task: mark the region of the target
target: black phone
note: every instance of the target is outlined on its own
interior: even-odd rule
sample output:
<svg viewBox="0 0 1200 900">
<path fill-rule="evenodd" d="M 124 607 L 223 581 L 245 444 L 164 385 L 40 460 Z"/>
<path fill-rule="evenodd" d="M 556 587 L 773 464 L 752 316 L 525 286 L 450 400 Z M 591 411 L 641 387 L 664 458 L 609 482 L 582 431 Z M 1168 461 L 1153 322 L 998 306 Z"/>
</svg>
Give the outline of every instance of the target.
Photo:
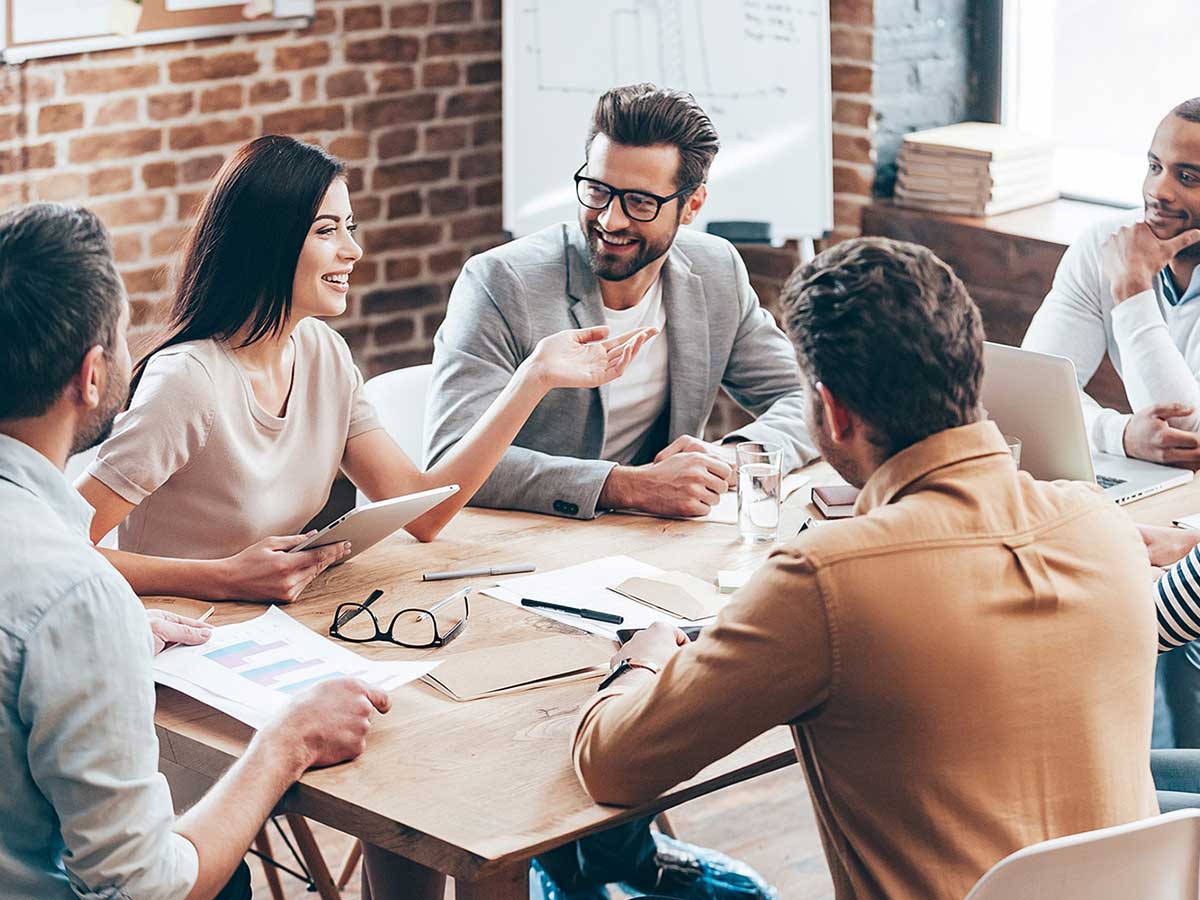
<svg viewBox="0 0 1200 900">
<path fill-rule="evenodd" d="M 626 643 L 637 633 L 643 629 L 633 629 L 623 628 L 616 631 L 618 639 L 623 646 Z M 702 630 L 702 626 L 695 625 L 682 627 L 681 630 L 686 634 L 690 641 L 696 641 Z"/>
</svg>

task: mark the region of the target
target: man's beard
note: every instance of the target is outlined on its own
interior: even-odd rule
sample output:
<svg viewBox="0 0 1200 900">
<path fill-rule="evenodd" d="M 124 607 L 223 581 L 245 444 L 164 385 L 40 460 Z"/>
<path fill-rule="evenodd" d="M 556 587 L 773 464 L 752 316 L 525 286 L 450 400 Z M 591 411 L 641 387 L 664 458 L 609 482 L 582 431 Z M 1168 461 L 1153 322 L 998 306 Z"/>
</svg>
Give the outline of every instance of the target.
<svg viewBox="0 0 1200 900">
<path fill-rule="evenodd" d="M 597 278 L 614 282 L 626 280 L 654 261 L 660 258 L 670 250 L 677 229 L 659 243 L 649 243 L 638 237 L 640 243 L 636 252 L 627 258 L 617 256 L 606 252 L 598 246 L 599 230 L 594 222 L 583 222 L 582 226 L 588 251 L 589 264 Z M 629 234 L 613 233 L 617 237 L 629 237 Z"/>
<path fill-rule="evenodd" d="M 129 381 L 127 377 L 123 379 L 118 377 L 111 359 L 109 359 L 108 377 L 100 404 L 86 422 L 81 423 L 75 434 L 71 454 L 76 454 L 97 446 L 109 437 L 113 429 L 115 418 L 125 405 L 127 397 Z"/>
<path fill-rule="evenodd" d="M 809 432 L 822 458 L 850 485 L 861 489 L 865 483 L 866 479 L 857 463 L 847 455 L 842 452 L 828 440 L 823 406 L 815 388 L 810 388 L 811 396 L 808 421 Z"/>
</svg>

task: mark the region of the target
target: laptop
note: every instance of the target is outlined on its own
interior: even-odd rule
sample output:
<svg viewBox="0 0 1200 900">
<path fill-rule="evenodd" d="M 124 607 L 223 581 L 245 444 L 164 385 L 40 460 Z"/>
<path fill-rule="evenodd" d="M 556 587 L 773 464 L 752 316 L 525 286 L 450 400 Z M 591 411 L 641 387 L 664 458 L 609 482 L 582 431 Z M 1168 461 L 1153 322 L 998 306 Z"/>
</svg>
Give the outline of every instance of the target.
<svg viewBox="0 0 1200 900">
<path fill-rule="evenodd" d="M 1020 467 L 1039 480 L 1096 481 L 1117 504 L 1124 504 L 1188 482 L 1194 477 L 1191 470 L 1106 454 L 1091 452 L 1073 362 L 1067 358 L 985 341 L 982 405 L 1003 434 L 1021 439 Z"/>
</svg>

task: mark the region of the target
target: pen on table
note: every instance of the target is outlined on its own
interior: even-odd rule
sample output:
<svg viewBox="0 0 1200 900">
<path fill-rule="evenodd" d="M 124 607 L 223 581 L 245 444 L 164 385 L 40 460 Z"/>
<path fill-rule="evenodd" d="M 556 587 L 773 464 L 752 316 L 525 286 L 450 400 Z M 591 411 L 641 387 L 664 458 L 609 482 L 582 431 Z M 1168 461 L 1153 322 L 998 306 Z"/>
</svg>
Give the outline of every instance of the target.
<svg viewBox="0 0 1200 900">
<path fill-rule="evenodd" d="M 585 608 L 574 607 L 536 600 L 528 598 L 522 598 L 521 605 L 530 608 L 545 609 L 579 616 L 583 618 L 618 625 L 624 622 L 623 616 Z"/>
<path fill-rule="evenodd" d="M 197 620 L 198 623 L 205 623 L 215 611 L 215 606 L 210 606 L 205 613 L 202 614 Z M 178 645 L 178 642 L 169 642 L 164 645 L 163 650 L 170 649 Z"/>
<path fill-rule="evenodd" d="M 383 595 L 383 590 L 377 589 L 371 593 L 366 601 L 345 611 L 339 616 L 335 622 L 335 627 L 339 628 L 343 626 L 372 604 Z"/>
<path fill-rule="evenodd" d="M 441 572 L 423 573 L 422 581 L 437 581 L 464 578 L 494 576 L 533 572 L 537 567 L 531 563 L 517 563 L 486 568 L 457 570 L 452 570 Z"/>
</svg>

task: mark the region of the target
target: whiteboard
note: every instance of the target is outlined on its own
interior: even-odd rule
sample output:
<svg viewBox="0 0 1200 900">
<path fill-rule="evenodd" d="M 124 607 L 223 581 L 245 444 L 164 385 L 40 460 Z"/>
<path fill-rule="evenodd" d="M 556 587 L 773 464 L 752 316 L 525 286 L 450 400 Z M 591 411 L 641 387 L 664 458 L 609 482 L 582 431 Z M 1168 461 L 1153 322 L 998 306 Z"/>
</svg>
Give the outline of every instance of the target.
<svg viewBox="0 0 1200 900">
<path fill-rule="evenodd" d="M 829 21 L 828 0 L 614 0 L 606 4 L 574 0 L 505 0 L 503 10 L 504 227 L 517 237 L 556 222 L 576 219 L 577 207 L 572 176 L 582 163 L 591 113 L 599 96 L 610 87 L 644 81 L 692 92 L 714 122 L 722 144 L 709 175 L 709 198 L 697 221 L 697 228 L 712 220 L 768 221 L 773 240 L 821 236 L 833 226 Z"/>
</svg>

